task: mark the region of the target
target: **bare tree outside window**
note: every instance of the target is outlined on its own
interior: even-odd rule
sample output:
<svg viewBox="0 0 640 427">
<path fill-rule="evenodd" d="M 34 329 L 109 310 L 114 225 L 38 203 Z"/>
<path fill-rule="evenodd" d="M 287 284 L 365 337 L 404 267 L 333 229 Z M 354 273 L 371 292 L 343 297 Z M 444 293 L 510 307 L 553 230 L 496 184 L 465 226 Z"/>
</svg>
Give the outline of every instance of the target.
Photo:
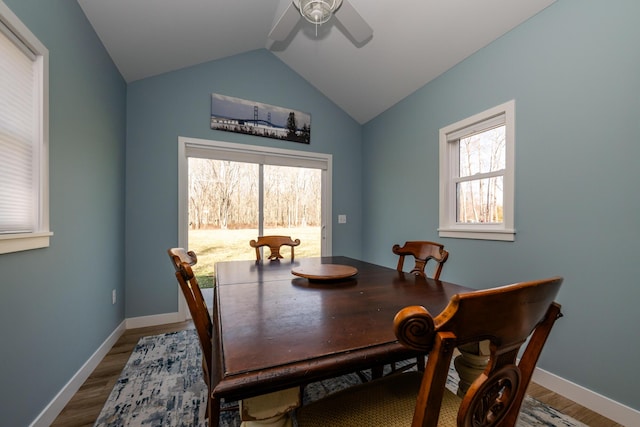
<svg viewBox="0 0 640 427">
<path fill-rule="evenodd" d="M 319 227 L 321 223 L 321 205 L 319 196 L 321 183 L 320 170 L 314 169 L 274 166 L 265 166 L 265 228 Z"/>
<path fill-rule="evenodd" d="M 260 168 L 259 164 L 197 158 L 189 158 L 188 177 L 189 199 L 189 249 L 195 251 L 198 256 L 198 265 L 193 269 L 201 286 L 205 287 L 213 285 L 213 270 L 215 262 L 255 258 L 255 250 L 249 246 L 249 241 L 258 237 L 259 223 L 259 178 Z M 296 248 L 296 257 L 321 256 L 321 169 L 264 165 L 263 169 L 264 195 L 263 208 L 264 234 L 290 235 L 301 240 L 301 245 Z"/>
<path fill-rule="evenodd" d="M 459 139 L 459 178 L 457 184 L 457 223 L 503 223 L 503 179 L 505 168 L 505 126 L 501 126 Z"/>
</svg>

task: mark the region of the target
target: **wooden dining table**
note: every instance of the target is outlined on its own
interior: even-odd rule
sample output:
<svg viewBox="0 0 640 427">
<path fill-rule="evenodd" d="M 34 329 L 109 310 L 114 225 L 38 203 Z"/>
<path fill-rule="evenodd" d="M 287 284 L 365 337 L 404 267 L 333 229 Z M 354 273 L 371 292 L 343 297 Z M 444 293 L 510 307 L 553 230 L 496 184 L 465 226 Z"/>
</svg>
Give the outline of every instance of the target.
<svg viewBox="0 0 640 427">
<path fill-rule="evenodd" d="M 442 311 L 454 294 L 472 290 L 452 283 L 417 276 L 390 268 L 342 256 L 295 259 L 291 261 L 234 261 L 217 263 L 215 267 L 216 277 L 213 306 L 214 339 L 213 344 L 214 365 L 211 374 L 211 392 L 215 399 L 241 400 L 298 387 L 312 382 L 411 358 L 418 355 L 399 343 L 393 332 L 393 318 L 399 310 L 410 305 L 422 305 L 434 316 Z M 338 266 L 341 278 L 331 278 L 331 266 Z"/>
</svg>

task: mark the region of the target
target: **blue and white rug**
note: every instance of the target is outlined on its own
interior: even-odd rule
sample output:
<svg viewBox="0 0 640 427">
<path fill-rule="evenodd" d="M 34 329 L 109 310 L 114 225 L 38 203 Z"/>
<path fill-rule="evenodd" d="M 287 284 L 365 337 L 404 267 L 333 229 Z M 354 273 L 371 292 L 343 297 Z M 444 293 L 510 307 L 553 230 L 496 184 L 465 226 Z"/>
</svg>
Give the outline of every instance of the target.
<svg viewBox="0 0 640 427">
<path fill-rule="evenodd" d="M 160 427 L 206 427 L 207 423 L 205 419 L 207 389 L 203 379 L 198 338 L 194 329 L 178 332 L 141 338 L 121 374 L 93 427 Z M 571 427 L 585 427 L 587 426 L 529 397 L 525 397 L 517 427 L 542 426 Z M 328 394 L 362 382 L 356 374 L 344 376 L 310 384 L 305 387 L 303 399 L 304 403 L 318 399 Z M 240 421 L 237 411 L 223 411 L 220 418 L 220 427 L 240 427 Z M 451 368 L 447 385 L 454 393 L 457 387 L 457 373 Z"/>
</svg>

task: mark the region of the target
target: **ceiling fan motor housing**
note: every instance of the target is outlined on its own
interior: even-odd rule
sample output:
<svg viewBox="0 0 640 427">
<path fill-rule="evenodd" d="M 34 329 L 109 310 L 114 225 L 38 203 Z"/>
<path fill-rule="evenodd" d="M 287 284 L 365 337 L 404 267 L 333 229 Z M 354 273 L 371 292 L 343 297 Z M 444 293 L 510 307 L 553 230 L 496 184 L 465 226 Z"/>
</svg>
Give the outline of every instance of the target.
<svg viewBox="0 0 640 427">
<path fill-rule="evenodd" d="M 342 2 L 342 0 L 293 0 L 294 3 L 299 10 L 302 16 L 308 21 L 317 25 L 327 22 L 331 17 L 334 12 L 338 9 Z"/>
</svg>

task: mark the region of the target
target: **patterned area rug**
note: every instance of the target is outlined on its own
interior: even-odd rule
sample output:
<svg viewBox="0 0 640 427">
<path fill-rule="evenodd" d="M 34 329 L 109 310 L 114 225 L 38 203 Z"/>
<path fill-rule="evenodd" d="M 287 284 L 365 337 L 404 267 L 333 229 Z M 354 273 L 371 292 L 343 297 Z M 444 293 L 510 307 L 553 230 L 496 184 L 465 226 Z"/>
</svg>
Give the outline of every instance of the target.
<svg viewBox="0 0 640 427">
<path fill-rule="evenodd" d="M 178 332 L 141 338 L 138 343 L 112 391 L 93 427 L 126 427 L 145 426 L 182 427 L 206 427 L 205 415 L 206 405 L 206 386 L 202 377 L 198 338 L 194 330 Z M 529 397 L 525 397 L 517 427 L 542 426 L 577 427 L 587 427 L 583 424 Z M 305 387 L 303 402 L 313 401 L 328 394 L 361 382 L 357 375 L 352 374 L 311 384 Z M 220 420 L 220 427 L 240 427 L 240 421 L 237 411 L 223 411 Z M 451 368 L 447 385 L 454 392 L 457 387 L 457 373 Z"/>
</svg>

